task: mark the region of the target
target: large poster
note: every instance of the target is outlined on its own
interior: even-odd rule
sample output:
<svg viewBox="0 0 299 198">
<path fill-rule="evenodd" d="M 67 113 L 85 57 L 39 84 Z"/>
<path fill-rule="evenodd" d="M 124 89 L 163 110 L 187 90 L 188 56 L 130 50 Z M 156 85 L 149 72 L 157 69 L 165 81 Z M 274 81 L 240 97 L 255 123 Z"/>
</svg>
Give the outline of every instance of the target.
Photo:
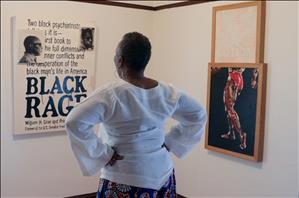
<svg viewBox="0 0 299 198">
<path fill-rule="evenodd" d="M 39 133 L 57 131 L 64 131 L 64 126 L 65 118 L 74 106 L 88 96 L 94 87 L 95 61 L 95 34 L 96 29 L 94 25 L 82 22 L 68 20 L 47 18 L 43 19 L 31 17 L 12 17 L 13 43 L 13 69 L 14 77 L 13 81 L 14 89 L 14 134 L 20 134 Z"/>
</svg>

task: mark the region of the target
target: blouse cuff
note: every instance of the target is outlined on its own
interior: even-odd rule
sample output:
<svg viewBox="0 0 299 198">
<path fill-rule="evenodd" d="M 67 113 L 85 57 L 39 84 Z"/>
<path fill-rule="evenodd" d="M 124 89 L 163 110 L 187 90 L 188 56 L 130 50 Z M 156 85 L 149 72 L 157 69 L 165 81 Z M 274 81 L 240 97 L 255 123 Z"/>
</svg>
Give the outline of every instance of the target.
<svg viewBox="0 0 299 198">
<path fill-rule="evenodd" d="M 105 145 L 105 150 L 100 157 L 95 159 L 91 158 L 90 157 L 85 155 L 81 155 L 78 153 L 79 154 L 77 158 L 78 158 L 79 165 L 82 172 L 83 176 L 92 176 L 94 175 L 110 161 L 115 151 L 108 145 L 107 144 L 103 144 Z"/>
<path fill-rule="evenodd" d="M 190 146 L 183 145 L 179 142 L 174 139 L 170 136 L 166 136 L 165 139 L 165 143 L 166 147 L 170 150 L 168 151 L 172 152 L 176 157 L 181 158 L 182 158 L 187 155 L 188 151 L 192 150 L 191 149 Z"/>
</svg>

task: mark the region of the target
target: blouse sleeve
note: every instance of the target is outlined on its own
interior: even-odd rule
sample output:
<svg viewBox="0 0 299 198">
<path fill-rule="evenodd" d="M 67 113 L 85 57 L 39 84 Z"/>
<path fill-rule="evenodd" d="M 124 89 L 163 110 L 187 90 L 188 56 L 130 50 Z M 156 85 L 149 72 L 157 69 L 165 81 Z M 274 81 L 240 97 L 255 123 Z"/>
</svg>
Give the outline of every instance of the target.
<svg viewBox="0 0 299 198">
<path fill-rule="evenodd" d="M 165 139 L 165 143 L 170 152 L 174 153 L 174 155 L 180 158 L 184 157 L 200 140 L 204 131 L 206 120 L 206 112 L 204 108 L 192 98 L 182 93 L 179 97 L 176 107 L 176 109 L 172 115 L 173 119 L 177 120 L 179 124 L 177 124 L 171 128 L 170 132 L 166 135 Z"/>
<path fill-rule="evenodd" d="M 90 176 L 96 174 L 100 169 L 106 165 L 113 155 L 114 151 L 109 145 L 103 143 L 101 139 L 95 133 L 93 129 L 95 125 L 104 121 L 108 119 L 112 111 L 114 111 L 110 109 L 113 108 L 113 100 L 105 93 L 100 92 L 93 95 L 86 99 L 81 103 L 74 107 L 69 114 L 66 119 L 65 125 L 66 129 L 70 142 L 71 147 L 80 167 L 81 170 L 84 176 Z"/>
</svg>

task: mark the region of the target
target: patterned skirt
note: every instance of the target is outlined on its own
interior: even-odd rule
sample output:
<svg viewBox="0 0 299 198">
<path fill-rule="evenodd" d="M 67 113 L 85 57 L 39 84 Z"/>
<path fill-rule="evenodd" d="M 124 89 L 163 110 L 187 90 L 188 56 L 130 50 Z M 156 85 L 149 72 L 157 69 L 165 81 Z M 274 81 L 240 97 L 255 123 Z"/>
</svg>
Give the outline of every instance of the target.
<svg viewBox="0 0 299 198">
<path fill-rule="evenodd" d="M 163 186 L 160 190 L 158 190 L 143 188 L 131 186 L 117 183 L 104 179 L 100 179 L 98 192 L 97 193 L 97 198 L 175 198 L 177 197 L 176 192 L 176 184 L 174 170 L 173 173 L 169 178 L 168 180 Z"/>
</svg>

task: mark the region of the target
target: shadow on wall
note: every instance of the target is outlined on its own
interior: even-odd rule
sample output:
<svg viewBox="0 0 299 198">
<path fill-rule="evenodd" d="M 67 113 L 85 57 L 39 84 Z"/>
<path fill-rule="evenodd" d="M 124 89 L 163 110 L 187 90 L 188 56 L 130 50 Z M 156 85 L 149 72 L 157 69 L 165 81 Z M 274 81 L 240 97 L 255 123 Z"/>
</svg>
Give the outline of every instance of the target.
<svg viewBox="0 0 299 198">
<path fill-rule="evenodd" d="M 33 139 L 48 137 L 53 136 L 63 136 L 67 135 L 65 131 L 58 131 L 56 132 L 47 132 L 43 133 L 29 134 L 13 134 L 13 140 L 19 141 L 17 140 Z"/>
<path fill-rule="evenodd" d="M 218 158 L 221 158 L 225 160 L 230 160 L 237 163 L 244 165 L 246 165 L 250 167 L 258 169 L 262 169 L 263 167 L 263 163 L 257 163 L 253 161 L 250 161 L 238 158 L 232 157 L 228 155 L 223 155 L 225 154 L 218 153 L 211 151 L 208 150 L 208 155 L 210 155 L 214 156 Z"/>
</svg>

